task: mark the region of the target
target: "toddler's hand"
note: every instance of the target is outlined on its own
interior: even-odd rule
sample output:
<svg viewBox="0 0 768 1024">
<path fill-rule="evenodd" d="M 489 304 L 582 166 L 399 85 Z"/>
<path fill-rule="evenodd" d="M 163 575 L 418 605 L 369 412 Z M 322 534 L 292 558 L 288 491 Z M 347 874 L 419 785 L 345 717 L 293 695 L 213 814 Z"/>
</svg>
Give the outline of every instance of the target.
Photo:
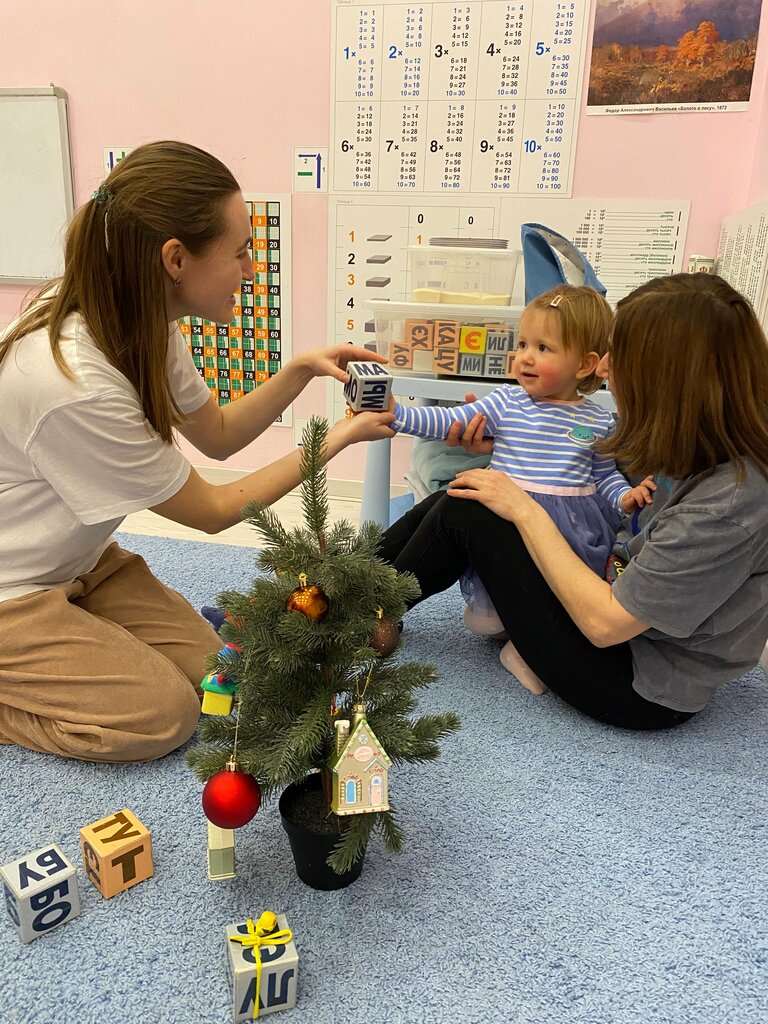
<svg viewBox="0 0 768 1024">
<path fill-rule="evenodd" d="M 653 503 L 653 497 L 652 492 L 656 490 L 656 485 L 651 475 L 643 480 L 640 484 L 624 494 L 621 500 L 621 505 L 625 513 L 629 514 L 637 508 L 642 508 L 644 505 Z"/>
</svg>

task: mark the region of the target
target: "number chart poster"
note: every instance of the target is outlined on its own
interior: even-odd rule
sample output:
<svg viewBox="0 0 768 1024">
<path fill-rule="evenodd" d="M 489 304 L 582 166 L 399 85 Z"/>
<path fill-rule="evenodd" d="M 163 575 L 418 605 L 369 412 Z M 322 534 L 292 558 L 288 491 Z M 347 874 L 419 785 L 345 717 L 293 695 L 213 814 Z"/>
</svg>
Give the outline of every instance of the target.
<svg viewBox="0 0 768 1024">
<path fill-rule="evenodd" d="M 463 3 L 440 0 L 419 4 L 386 0 L 364 5 L 346 0 L 336 0 L 332 32 L 332 191 L 359 193 L 489 193 L 526 196 L 570 196 L 589 7 L 583 0 L 473 0 Z"/>
<path fill-rule="evenodd" d="M 291 217 L 290 195 L 261 196 L 245 195 L 251 217 L 254 270 L 254 281 L 243 281 L 241 291 L 236 294 L 232 320 L 227 324 L 216 324 L 198 317 L 187 317 L 179 321 L 180 330 L 186 337 L 196 367 L 220 406 L 238 400 L 274 376 L 291 356 L 291 265 L 290 261 Z M 280 425 L 292 425 L 292 413 L 290 407 L 274 421 Z"/>
</svg>

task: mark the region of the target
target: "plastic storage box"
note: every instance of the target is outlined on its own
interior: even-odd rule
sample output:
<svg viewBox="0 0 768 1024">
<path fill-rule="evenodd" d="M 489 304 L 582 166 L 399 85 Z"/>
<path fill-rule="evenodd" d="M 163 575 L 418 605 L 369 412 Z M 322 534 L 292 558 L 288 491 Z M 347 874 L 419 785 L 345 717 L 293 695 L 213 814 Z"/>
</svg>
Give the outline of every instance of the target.
<svg viewBox="0 0 768 1024">
<path fill-rule="evenodd" d="M 367 299 L 365 306 L 373 311 L 377 351 L 387 357 L 389 372 L 398 375 L 497 379 L 501 382 L 512 378 L 511 363 L 523 307 L 431 304 Z"/>
<path fill-rule="evenodd" d="M 491 249 L 430 246 L 415 246 L 408 249 L 411 300 L 421 302 L 472 305 L 502 306 L 510 304 L 518 265 L 522 253 L 518 250 L 495 250 Z"/>
</svg>

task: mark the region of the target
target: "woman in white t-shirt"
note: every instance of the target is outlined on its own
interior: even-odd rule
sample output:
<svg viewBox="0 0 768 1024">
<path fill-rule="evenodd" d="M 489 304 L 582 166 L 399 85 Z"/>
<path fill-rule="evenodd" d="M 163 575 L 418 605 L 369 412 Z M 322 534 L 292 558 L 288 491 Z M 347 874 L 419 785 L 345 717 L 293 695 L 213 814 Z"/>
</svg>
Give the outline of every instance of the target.
<svg viewBox="0 0 768 1024">
<path fill-rule="evenodd" d="M 299 450 L 235 482 L 217 486 L 205 482 L 173 443 L 174 428 L 206 456 L 222 461 L 256 439 L 317 375 L 345 381 L 348 360 L 379 358 L 367 351 L 344 345 L 308 351 L 289 362 L 274 377 L 237 402 L 220 408 L 200 377 L 175 322 L 185 314 L 228 323 L 242 279 L 253 277 L 250 216 L 235 178 L 216 158 L 192 146 L 171 141 L 140 146 L 121 161 L 72 221 L 67 234 L 64 277 L 35 300 L 0 339 L 0 741 L 76 758 L 109 761 L 147 760 L 161 756 L 189 739 L 198 720 L 205 656 L 218 646 L 217 635 L 185 600 L 154 578 L 141 558 L 121 549 L 111 535 L 127 514 L 149 508 L 169 519 L 214 535 L 239 521 L 249 500 L 270 504 L 300 483 Z M 353 442 L 392 436 L 390 413 L 365 413 L 333 425 L 328 434 L 328 459 Z"/>
</svg>

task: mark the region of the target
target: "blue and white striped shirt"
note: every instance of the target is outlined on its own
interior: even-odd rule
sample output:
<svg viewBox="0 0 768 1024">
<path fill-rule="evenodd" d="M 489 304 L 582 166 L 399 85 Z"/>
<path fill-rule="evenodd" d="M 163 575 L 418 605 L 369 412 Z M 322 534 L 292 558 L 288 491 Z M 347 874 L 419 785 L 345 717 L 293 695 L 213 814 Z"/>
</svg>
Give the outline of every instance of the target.
<svg viewBox="0 0 768 1024">
<path fill-rule="evenodd" d="M 489 468 L 504 471 L 525 489 L 533 492 L 572 495 L 581 495 L 599 492 L 611 506 L 621 513 L 620 499 L 631 487 L 619 472 L 614 460 L 598 456 L 593 450 L 595 444 L 614 432 L 614 422 L 611 413 L 586 398 L 572 404 L 541 401 L 531 398 L 522 388 L 505 384 L 476 402 L 451 408 L 432 406 L 413 408 L 396 403 L 394 429 L 399 432 L 432 439 L 444 439 L 451 425 L 457 421 L 466 426 L 477 412 L 487 419 L 487 432 L 496 438 Z"/>
</svg>

